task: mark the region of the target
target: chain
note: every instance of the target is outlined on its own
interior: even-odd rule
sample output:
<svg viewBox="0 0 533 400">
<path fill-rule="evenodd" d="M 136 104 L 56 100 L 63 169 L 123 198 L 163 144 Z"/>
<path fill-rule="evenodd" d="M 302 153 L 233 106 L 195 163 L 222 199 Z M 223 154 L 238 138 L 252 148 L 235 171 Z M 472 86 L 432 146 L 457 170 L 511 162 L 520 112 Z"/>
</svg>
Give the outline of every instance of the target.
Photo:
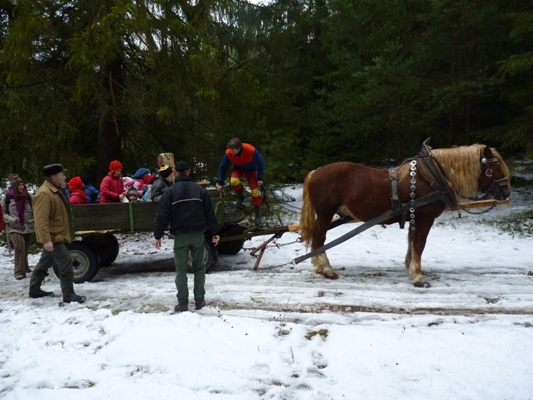
<svg viewBox="0 0 533 400">
<path fill-rule="evenodd" d="M 263 268 L 258 268 L 258 271 L 268 271 L 279 268 L 290 265 L 294 265 L 294 263 L 295 262 L 291 261 L 290 262 L 274 266 L 267 267 Z"/>
<path fill-rule="evenodd" d="M 274 247 L 279 248 L 297 243 L 301 243 L 301 239 L 299 236 L 297 239 L 291 242 L 281 244 L 277 243 L 271 244 L 273 245 L 268 245 L 264 248 L 265 250 L 268 248 Z M 290 265 L 295 265 L 294 261 L 289 262 L 273 266 L 262 268 L 258 268 L 258 271 L 268 271 Z M 256 248 L 247 248 L 243 247 L 243 250 L 248 251 L 254 250 Z M 255 255 L 252 255 L 253 258 L 257 258 L 259 256 Z"/>
<path fill-rule="evenodd" d="M 493 205 L 484 210 L 478 211 L 471 211 L 468 209 L 460 209 L 463 211 L 472 215 L 481 215 L 489 212 L 490 211 L 494 208 L 495 208 L 495 205 Z M 459 216 L 460 218 L 460 214 L 459 212 Z"/>
<path fill-rule="evenodd" d="M 290 245 L 297 243 L 301 243 L 301 239 L 299 236 L 295 241 L 281 244 L 275 243 L 271 245 L 267 245 L 265 248 L 277 247 L 278 248 Z M 246 251 L 250 251 L 255 249 L 255 247 L 243 247 L 242 249 Z M 258 256 L 253 256 L 254 258 Z"/>
<path fill-rule="evenodd" d="M 410 230 L 415 232 L 415 199 L 416 193 L 415 195 L 416 187 L 416 167 L 417 161 L 413 159 L 410 163 L 411 167 L 410 168 L 411 172 L 410 173 L 411 178 L 410 182 L 411 184 L 410 188 L 411 190 L 410 197 L 411 197 L 409 210 L 410 214 Z"/>
</svg>

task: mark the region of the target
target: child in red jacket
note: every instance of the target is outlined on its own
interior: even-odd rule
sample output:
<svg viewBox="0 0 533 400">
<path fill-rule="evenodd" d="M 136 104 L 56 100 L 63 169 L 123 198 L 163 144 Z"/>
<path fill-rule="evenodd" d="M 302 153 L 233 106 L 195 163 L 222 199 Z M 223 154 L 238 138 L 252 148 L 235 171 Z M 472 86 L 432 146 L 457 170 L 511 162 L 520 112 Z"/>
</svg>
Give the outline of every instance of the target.
<svg viewBox="0 0 533 400">
<path fill-rule="evenodd" d="M 77 177 L 72 178 L 68 183 L 70 191 L 69 201 L 71 205 L 88 204 L 88 197 L 83 189 L 83 185 L 82 180 L 80 176 L 75 176 Z"/>
</svg>

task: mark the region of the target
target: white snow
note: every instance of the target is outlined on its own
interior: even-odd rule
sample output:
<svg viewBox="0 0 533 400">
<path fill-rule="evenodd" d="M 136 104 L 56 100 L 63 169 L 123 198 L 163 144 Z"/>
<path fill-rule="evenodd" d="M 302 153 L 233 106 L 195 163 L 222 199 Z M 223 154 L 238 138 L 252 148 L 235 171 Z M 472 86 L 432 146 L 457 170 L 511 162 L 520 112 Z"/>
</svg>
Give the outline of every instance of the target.
<svg viewBox="0 0 533 400">
<path fill-rule="evenodd" d="M 430 233 L 423 259 L 423 269 L 432 288 L 419 290 L 410 284 L 404 264 L 407 231 L 396 226 L 374 227 L 327 252 L 340 277 L 334 282 L 315 274 L 310 261 L 278 267 L 306 252 L 294 233 L 286 233 L 266 250 L 258 272 L 251 270 L 255 262 L 247 250 L 233 256 L 219 256 L 218 271 L 207 275 L 205 310 L 178 314 L 172 312 L 176 303 L 171 239 L 165 239 L 161 252 L 154 249 L 151 234 L 117 235 L 122 248 L 115 264 L 100 270 L 93 281 L 75 286 L 78 293 L 89 297 L 87 303 L 60 305 L 59 281 L 51 271 L 42 289 L 55 291 L 57 298 L 28 299 L 28 278 L 17 282 L 13 277 L 13 262 L 6 249 L 0 247 L 0 399 L 117 399 L 431 399 L 533 399 L 533 255 L 532 236 L 513 235 L 494 222 L 512 218 L 519 210 L 531 209 L 531 190 L 512 193 L 511 204 L 482 215 L 443 213 Z M 328 242 L 357 226 L 349 223 L 328 232 Z M 301 203 L 301 186 L 286 189 L 297 201 L 288 204 L 297 208 Z M 245 250 L 262 244 L 270 236 L 258 236 L 245 243 Z M 30 256 L 30 266 L 36 265 L 39 254 Z M 294 215 L 285 223 L 299 222 Z M 192 298 L 192 275 L 189 280 Z"/>
</svg>

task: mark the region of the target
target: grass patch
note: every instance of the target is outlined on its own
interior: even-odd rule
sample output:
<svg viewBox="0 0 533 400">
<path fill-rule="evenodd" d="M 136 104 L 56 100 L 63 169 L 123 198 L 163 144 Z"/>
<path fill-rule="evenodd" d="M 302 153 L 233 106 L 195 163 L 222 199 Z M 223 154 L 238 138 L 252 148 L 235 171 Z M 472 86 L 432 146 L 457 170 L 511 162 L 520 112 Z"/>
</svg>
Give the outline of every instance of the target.
<svg viewBox="0 0 533 400">
<path fill-rule="evenodd" d="M 522 212 L 518 212 L 508 216 L 505 216 L 496 220 L 482 220 L 482 223 L 492 226 L 503 232 L 507 232 L 513 236 L 524 237 L 533 237 L 533 210 L 527 210 Z"/>
<path fill-rule="evenodd" d="M 306 334 L 305 337 L 307 340 L 311 340 L 314 337 L 318 335 L 325 341 L 329 333 L 330 332 L 326 329 L 321 329 L 317 331 L 311 331 Z"/>
</svg>

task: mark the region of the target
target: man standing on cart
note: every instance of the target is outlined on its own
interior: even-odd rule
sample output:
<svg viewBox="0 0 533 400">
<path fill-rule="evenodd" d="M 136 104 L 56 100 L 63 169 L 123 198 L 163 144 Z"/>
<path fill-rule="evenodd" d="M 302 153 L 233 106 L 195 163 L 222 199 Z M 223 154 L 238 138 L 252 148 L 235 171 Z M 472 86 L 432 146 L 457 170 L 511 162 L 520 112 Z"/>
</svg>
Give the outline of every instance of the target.
<svg viewBox="0 0 533 400">
<path fill-rule="evenodd" d="M 227 148 L 219 166 L 218 183 L 217 191 L 223 191 L 224 185 L 225 175 L 230 164 L 232 164 L 232 169 L 230 183 L 238 197 L 237 208 L 243 208 L 244 200 L 243 186 L 241 180 L 244 176 L 248 181 L 252 196 L 252 201 L 255 211 L 255 224 L 260 227 L 262 226 L 261 211 L 262 198 L 260 188 L 263 184 L 263 178 L 265 165 L 263 157 L 255 147 L 247 143 L 241 143 L 240 138 L 233 138 L 228 143 Z"/>
</svg>

